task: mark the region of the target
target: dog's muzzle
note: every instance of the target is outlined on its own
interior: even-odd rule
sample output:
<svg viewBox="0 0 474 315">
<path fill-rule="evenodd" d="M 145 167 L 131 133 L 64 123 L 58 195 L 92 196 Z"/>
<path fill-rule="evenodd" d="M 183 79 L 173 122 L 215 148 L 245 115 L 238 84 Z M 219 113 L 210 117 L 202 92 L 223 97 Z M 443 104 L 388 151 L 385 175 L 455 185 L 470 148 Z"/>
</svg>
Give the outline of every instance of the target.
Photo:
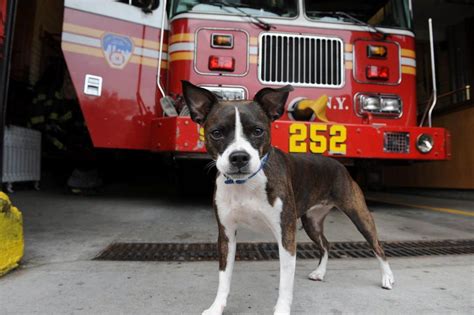
<svg viewBox="0 0 474 315">
<path fill-rule="evenodd" d="M 260 161 L 260 166 L 257 171 L 253 173 L 248 177 L 244 179 L 233 179 L 226 174 L 224 172 L 223 175 L 226 179 L 224 182 L 226 184 L 243 184 L 258 174 L 263 168 L 267 162 L 269 156 L 269 152 L 264 155 Z M 244 158 L 242 154 L 240 157 L 236 157 L 236 163 L 244 163 L 244 162 L 237 161 L 242 159 L 247 161 L 245 163 L 241 168 L 242 167 L 248 164 L 250 157 L 246 152 L 241 151 L 237 151 L 237 152 L 232 153 L 229 158 L 232 165 L 236 166 L 238 165 L 234 165 L 233 161 L 232 160 L 232 156 L 237 153 L 241 154 L 242 153 L 243 153 L 248 157 Z"/>
<path fill-rule="evenodd" d="M 231 153 L 229 157 L 229 162 L 235 167 L 240 170 L 241 169 L 246 166 L 247 166 L 250 160 L 250 156 L 247 152 L 243 151 L 236 151 L 232 153 Z"/>
</svg>

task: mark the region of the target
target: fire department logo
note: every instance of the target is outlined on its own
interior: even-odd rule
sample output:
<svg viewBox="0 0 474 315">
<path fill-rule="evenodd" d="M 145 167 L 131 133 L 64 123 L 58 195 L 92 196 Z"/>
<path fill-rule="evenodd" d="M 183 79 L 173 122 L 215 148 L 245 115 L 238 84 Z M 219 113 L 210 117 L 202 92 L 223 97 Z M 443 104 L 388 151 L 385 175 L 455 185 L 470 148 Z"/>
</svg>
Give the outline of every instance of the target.
<svg viewBox="0 0 474 315">
<path fill-rule="evenodd" d="M 102 37 L 102 47 L 106 61 L 113 68 L 119 69 L 123 69 L 126 65 L 130 59 L 133 51 L 133 43 L 129 37 L 108 33 Z"/>
</svg>

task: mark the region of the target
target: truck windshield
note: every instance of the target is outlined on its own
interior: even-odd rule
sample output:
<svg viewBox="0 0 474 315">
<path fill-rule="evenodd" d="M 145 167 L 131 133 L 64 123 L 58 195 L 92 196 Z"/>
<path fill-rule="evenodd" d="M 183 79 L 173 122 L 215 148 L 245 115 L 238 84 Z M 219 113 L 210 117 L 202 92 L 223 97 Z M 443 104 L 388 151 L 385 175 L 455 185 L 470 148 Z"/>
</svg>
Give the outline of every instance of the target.
<svg viewBox="0 0 474 315">
<path fill-rule="evenodd" d="M 242 11 L 249 15 L 256 17 L 282 17 L 289 18 L 297 16 L 297 0 L 226 0 L 222 1 L 204 0 L 173 0 L 171 6 L 171 17 L 181 13 L 187 12 L 200 13 L 223 14 L 242 15 Z M 226 2 L 230 5 L 225 5 Z"/>
<path fill-rule="evenodd" d="M 308 18 L 322 22 L 343 23 L 354 23 L 354 21 L 348 17 L 341 14 L 334 14 L 334 12 L 343 12 L 362 21 L 374 26 L 390 27 L 411 29 L 411 17 L 408 7 L 408 0 L 368 0 L 364 1 L 342 0 L 305 0 L 305 13 Z"/>
</svg>

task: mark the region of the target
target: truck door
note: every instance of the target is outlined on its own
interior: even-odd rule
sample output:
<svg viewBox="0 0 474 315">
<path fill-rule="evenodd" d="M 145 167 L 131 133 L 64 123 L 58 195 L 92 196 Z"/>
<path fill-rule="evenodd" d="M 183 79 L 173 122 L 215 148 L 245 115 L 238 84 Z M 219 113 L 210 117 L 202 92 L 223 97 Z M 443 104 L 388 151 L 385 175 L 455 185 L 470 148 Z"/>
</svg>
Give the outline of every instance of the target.
<svg viewBox="0 0 474 315">
<path fill-rule="evenodd" d="M 14 20 L 16 12 L 16 0 L 0 0 L 0 185 L 2 179 L 3 147 L 4 131 L 5 117 L 7 102 L 8 86 L 9 78 L 10 60 L 12 49 Z"/>
<path fill-rule="evenodd" d="M 164 8 L 160 0 L 65 0 L 64 17 L 62 37 L 62 49 L 89 132 L 95 147 L 131 149 L 150 149 L 151 120 L 156 117 L 159 108 L 156 100 L 161 96 L 157 87 L 157 79 L 161 28 Z M 165 42 L 163 46 L 162 78 L 166 77 L 167 55 Z M 168 24 L 166 20 L 164 24 L 166 29 Z"/>
</svg>

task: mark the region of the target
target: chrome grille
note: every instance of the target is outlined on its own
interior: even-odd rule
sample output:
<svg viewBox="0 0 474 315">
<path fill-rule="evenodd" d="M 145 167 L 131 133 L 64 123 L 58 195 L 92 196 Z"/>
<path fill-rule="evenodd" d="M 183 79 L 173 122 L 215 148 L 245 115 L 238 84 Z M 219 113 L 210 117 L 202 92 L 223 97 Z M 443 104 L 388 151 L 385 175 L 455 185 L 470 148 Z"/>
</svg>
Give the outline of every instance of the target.
<svg viewBox="0 0 474 315">
<path fill-rule="evenodd" d="M 384 135 L 384 152 L 397 153 L 409 153 L 409 133 L 401 132 L 402 133 L 392 132 L 385 132 Z"/>
<path fill-rule="evenodd" d="M 344 66 L 343 61 L 343 41 L 337 38 L 330 38 L 314 36 L 308 36 L 285 34 L 267 33 L 260 36 L 259 45 L 259 78 L 262 83 L 279 84 L 291 84 L 297 86 L 332 87 L 341 87 L 343 84 Z"/>
</svg>

